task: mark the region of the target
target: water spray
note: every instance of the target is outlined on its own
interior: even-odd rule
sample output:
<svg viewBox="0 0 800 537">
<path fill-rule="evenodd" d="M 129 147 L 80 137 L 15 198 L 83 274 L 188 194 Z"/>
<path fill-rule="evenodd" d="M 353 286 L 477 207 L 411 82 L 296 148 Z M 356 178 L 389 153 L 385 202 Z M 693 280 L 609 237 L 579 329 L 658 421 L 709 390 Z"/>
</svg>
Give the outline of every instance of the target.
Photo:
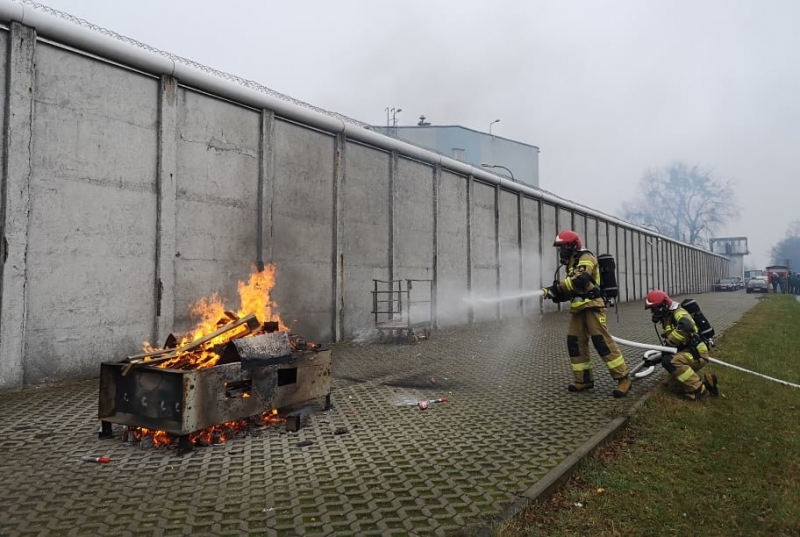
<svg viewBox="0 0 800 537">
<path fill-rule="evenodd" d="M 495 297 L 486 297 L 482 298 L 468 297 L 463 299 L 464 301 L 473 305 L 478 305 L 495 304 L 500 302 L 530 298 L 540 297 L 544 296 L 544 292 L 541 290 L 537 290 L 533 291 L 528 291 L 514 294 Z"/>
<path fill-rule="evenodd" d="M 630 341 L 612 336 L 612 339 L 619 344 L 642 349 L 648 350 L 644 356 L 642 364 L 637 365 L 633 370 L 635 378 L 642 378 L 653 372 L 651 371 L 645 374 L 639 373 L 646 365 L 648 369 L 652 366 L 654 370 L 656 353 L 666 352 L 672 354 L 678 353 L 678 348 L 654 345 Z M 760 377 L 785 385 L 796 388 L 800 388 L 800 384 L 793 383 L 772 377 L 725 362 L 716 358 L 708 357 L 709 362 L 727 367 Z M 651 362 L 649 365 L 648 360 Z"/>
</svg>

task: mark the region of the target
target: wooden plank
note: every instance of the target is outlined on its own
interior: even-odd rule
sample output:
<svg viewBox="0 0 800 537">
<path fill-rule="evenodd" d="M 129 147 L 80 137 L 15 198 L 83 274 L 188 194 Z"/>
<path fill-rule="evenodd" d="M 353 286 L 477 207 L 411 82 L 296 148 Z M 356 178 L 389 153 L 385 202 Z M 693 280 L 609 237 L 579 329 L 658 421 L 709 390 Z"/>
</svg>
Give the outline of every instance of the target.
<svg viewBox="0 0 800 537">
<path fill-rule="evenodd" d="M 122 375 L 125 376 L 134 368 L 141 365 L 152 365 L 166 361 L 180 354 L 192 351 L 215 338 L 243 325 L 247 325 L 247 331 L 236 336 L 241 337 L 250 333 L 254 330 L 258 329 L 260 325 L 254 313 L 244 317 L 226 325 L 215 331 L 193 341 L 177 349 L 164 349 L 165 355 L 149 360 L 145 360 L 146 356 L 141 356 L 136 355 L 128 357 L 129 363 L 122 369 Z M 158 354 L 152 354 L 149 356 L 158 356 Z"/>
</svg>

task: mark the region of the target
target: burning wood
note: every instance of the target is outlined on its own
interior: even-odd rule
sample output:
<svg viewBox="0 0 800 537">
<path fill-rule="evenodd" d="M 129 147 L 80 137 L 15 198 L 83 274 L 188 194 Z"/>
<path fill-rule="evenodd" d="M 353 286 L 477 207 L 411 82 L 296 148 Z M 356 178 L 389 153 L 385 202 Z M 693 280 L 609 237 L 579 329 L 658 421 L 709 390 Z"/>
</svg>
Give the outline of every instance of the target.
<svg viewBox="0 0 800 537">
<path fill-rule="evenodd" d="M 193 365 L 191 353 L 208 343 L 212 344 L 218 339 L 226 343 L 230 340 L 248 335 L 260 326 L 255 314 L 251 314 L 241 319 L 238 319 L 209 334 L 201 337 L 184 346 L 173 350 L 165 349 L 128 357 L 129 364 L 122 371 L 123 376 L 127 375 L 131 369 L 139 365 L 154 365 L 171 360 L 173 361 L 160 367 L 181 369 L 181 365 Z M 237 329 L 233 335 L 228 333 Z"/>
</svg>

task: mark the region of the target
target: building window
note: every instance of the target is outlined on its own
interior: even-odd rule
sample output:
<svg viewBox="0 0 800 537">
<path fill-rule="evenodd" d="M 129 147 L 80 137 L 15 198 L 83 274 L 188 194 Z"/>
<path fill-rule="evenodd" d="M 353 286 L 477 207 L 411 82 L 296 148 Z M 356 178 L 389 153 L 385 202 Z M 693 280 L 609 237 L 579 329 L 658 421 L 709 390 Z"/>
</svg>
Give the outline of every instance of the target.
<svg viewBox="0 0 800 537">
<path fill-rule="evenodd" d="M 456 160 L 464 162 L 465 160 L 465 150 L 461 148 L 452 148 L 452 157 Z"/>
</svg>

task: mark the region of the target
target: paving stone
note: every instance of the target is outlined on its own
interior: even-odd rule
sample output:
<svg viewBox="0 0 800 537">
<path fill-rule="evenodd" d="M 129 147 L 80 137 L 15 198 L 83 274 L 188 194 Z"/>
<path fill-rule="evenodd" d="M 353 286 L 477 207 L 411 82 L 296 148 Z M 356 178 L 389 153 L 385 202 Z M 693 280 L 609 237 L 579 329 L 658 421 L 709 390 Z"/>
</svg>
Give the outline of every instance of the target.
<svg viewBox="0 0 800 537">
<path fill-rule="evenodd" d="M 0 394 L 0 536 L 111 535 L 445 535 L 461 529 L 478 527 L 502 513 L 517 498 L 666 376 L 662 371 L 635 383 L 630 397 L 616 400 L 610 394 L 615 385 L 601 360 L 594 354 L 596 389 L 576 395 L 565 390 L 571 378 L 565 343 L 568 313 L 554 314 L 442 329 L 418 344 L 333 344 L 333 409 L 312 415 L 305 427 L 293 434 L 275 427 L 218 447 L 198 448 L 183 457 L 170 449 L 124 445 L 121 427 L 114 427 L 114 439 L 98 440 L 97 381 L 87 381 Z M 699 302 L 719 333 L 732 326 L 758 299 L 740 292 L 698 295 Z M 655 333 L 641 303 L 620 305 L 620 323 L 609 313 L 609 326 L 614 336 L 655 343 Z M 81 462 L 82 454 L 108 455 L 113 461 L 106 465 Z M 421 412 L 417 401 L 448 396 L 448 403 L 434 403 Z M 642 351 L 622 348 L 630 366 L 638 362 Z M 725 369 L 715 368 L 725 391 Z M 313 442 L 309 447 L 296 446 L 305 439 Z"/>
</svg>

